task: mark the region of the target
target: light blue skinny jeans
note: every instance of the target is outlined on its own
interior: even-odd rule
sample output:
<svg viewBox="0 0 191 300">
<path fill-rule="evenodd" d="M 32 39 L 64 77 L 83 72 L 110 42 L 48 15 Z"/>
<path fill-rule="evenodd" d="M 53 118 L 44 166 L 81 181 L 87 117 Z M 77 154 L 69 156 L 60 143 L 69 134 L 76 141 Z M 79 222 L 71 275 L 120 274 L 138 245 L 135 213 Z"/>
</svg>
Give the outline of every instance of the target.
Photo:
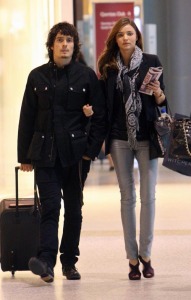
<svg viewBox="0 0 191 300">
<path fill-rule="evenodd" d="M 112 140 L 110 152 L 114 163 L 119 185 L 121 197 L 121 214 L 123 230 L 124 233 L 125 247 L 128 259 L 137 259 L 139 254 L 143 257 L 151 257 L 151 250 L 153 238 L 155 211 L 155 192 L 158 169 L 158 159 L 149 159 L 149 141 L 142 141 L 138 142 L 137 150 L 131 150 L 128 145 L 128 141 L 118 140 Z M 134 159 L 137 159 L 139 171 L 140 185 L 140 199 L 141 203 L 140 216 L 139 247 L 136 238 L 136 195 L 134 175 Z"/>
</svg>

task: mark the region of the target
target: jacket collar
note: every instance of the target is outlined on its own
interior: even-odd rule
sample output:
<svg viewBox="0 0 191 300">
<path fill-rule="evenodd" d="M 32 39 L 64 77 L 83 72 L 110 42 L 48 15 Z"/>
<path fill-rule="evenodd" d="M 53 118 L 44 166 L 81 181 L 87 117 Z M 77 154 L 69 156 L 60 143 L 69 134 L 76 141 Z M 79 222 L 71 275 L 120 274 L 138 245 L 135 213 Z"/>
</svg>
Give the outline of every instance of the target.
<svg viewBox="0 0 191 300">
<path fill-rule="evenodd" d="M 48 63 L 50 68 L 54 70 L 57 70 L 60 69 L 58 70 L 62 69 L 58 67 L 55 62 L 50 60 Z M 75 62 L 76 61 L 72 60 L 71 61 L 68 65 L 64 66 L 63 70 L 64 69 L 70 69 L 71 67 Z"/>
</svg>

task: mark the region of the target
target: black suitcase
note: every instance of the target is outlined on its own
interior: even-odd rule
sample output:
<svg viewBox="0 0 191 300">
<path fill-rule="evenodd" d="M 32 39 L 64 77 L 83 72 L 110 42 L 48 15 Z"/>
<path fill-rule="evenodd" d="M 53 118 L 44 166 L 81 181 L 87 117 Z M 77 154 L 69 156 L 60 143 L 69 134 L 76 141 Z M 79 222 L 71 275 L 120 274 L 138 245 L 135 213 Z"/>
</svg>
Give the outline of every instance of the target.
<svg viewBox="0 0 191 300">
<path fill-rule="evenodd" d="M 18 198 L 18 175 L 19 167 L 15 167 L 15 178 L 16 198 L 12 199 L 3 199 L 0 204 L 0 247 L 1 267 L 2 271 L 10 271 L 14 275 L 15 271 L 20 271 L 29 270 L 28 265 L 29 258 L 33 256 L 36 256 L 39 249 L 40 235 L 40 206 L 37 193 L 36 186 L 36 182 L 34 179 L 34 198 Z"/>
</svg>

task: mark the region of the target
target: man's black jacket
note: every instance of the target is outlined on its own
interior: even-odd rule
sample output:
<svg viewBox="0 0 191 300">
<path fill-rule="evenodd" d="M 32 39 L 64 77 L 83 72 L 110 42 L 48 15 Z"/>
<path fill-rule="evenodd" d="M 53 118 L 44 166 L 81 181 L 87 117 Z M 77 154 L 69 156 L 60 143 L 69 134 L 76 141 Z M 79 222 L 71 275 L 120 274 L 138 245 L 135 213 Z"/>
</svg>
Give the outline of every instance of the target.
<svg viewBox="0 0 191 300">
<path fill-rule="evenodd" d="M 31 163 L 37 166 L 46 167 L 54 166 L 56 157 L 58 154 L 63 167 L 71 165 L 79 161 L 84 154 L 93 160 L 98 155 L 106 134 L 106 112 L 105 99 L 101 89 L 100 84 L 95 73 L 92 69 L 77 62 L 73 61 L 62 69 L 57 67 L 52 61 L 48 63 L 38 67 L 31 71 L 28 78 L 21 108 L 18 133 L 18 162 L 26 164 Z M 94 113 L 91 119 L 86 117 L 83 112 L 82 108 L 84 104 L 89 104 L 93 106 Z"/>
</svg>

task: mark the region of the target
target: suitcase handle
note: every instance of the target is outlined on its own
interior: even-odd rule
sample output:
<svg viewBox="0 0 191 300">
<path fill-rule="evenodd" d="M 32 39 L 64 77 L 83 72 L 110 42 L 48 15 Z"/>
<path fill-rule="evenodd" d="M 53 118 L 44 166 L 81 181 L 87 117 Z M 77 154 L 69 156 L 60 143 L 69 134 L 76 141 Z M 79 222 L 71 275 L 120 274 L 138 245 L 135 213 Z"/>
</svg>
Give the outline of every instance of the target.
<svg viewBox="0 0 191 300">
<path fill-rule="evenodd" d="M 34 172 L 34 212 L 40 211 L 38 212 L 40 213 L 41 211 L 41 207 L 37 191 L 36 178 L 35 173 L 35 169 Z M 16 201 L 16 214 L 20 213 L 19 212 L 19 203 L 18 186 L 18 172 L 20 169 L 19 165 L 18 167 L 17 165 L 15 168 L 15 185 Z"/>
</svg>

